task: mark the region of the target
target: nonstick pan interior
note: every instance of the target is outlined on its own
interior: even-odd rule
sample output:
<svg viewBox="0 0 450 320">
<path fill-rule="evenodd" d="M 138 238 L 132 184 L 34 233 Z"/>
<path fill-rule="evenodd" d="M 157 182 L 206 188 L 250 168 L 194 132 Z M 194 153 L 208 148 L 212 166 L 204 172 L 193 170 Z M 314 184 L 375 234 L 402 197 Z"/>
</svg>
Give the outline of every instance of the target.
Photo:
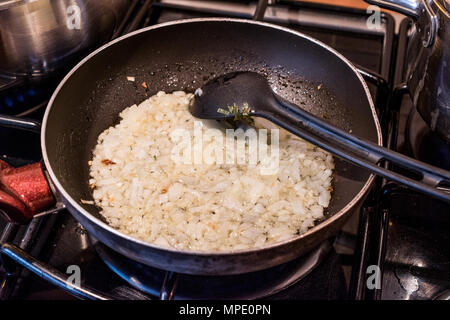
<svg viewBox="0 0 450 320">
<path fill-rule="evenodd" d="M 241 70 L 255 71 L 266 75 L 278 94 L 305 109 L 328 120 L 338 126 L 368 140 L 378 142 L 377 132 L 373 114 L 365 91 L 358 77 L 340 58 L 320 45 L 295 34 L 265 26 L 232 21 L 197 21 L 154 28 L 129 36 L 108 46 L 86 60 L 72 72 L 55 96 L 48 112 L 44 138 L 49 163 L 57 179 L 73 200 L 78 202 L 82 199 L 93 199 L 88 185 L 89 175 L 88 163 L 99 134 L 107 128 L 117 123 L 119 114 L 123 109 L 140 102 L 161 90 L 168 92 L 178 90 L 193 91 L 211 78 L 224 73 Z M 357 195 L 370 176 L 370 172 L 335 158 L 336 167 L 332 200 L 328 210 L 331 215 L 343 208 Z M 99 217 L 98 208 L 90 205 L 81 205 L 92 215 Z M 127 76 L 136 77 L 134 82 L 127 81 Z M 140 85 L 144 80 L 147 84 L 148 90 Z"/>
</svg>

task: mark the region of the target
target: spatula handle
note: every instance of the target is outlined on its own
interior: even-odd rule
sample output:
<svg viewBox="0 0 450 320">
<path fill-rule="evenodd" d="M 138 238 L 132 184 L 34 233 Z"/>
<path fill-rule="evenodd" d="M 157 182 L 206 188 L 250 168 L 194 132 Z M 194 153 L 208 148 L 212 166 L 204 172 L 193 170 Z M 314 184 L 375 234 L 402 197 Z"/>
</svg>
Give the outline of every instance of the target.
<svg viewBox="0 0 450 320">
<path fill-rule="evenodd" d="M 274 112 L 262 111 L 253 113 L 253 115 L 263 117 L 296 135 L 342 158 L 367 169 L 376 174 L 391 180 L 398 182 L 442 200 L 450 202 L 450 190 L 445 191 L 450 185 L 450 172 L 424 163 L 350 134 L 343 130 L 338 128 L 274 94 Z M 380 160 L 386 160 L 413 173 L 419 178 L 415 179 L 379 166 Z"/>
</svg>

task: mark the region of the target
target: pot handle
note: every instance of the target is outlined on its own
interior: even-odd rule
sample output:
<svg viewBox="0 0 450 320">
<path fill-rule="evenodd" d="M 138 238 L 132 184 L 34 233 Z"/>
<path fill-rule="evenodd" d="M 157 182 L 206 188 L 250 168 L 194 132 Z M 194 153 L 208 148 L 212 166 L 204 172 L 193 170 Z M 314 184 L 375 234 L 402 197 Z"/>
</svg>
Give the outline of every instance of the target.
<svg viewBox="0 0 450 320">
<path fill-rule="evenodd" d="M 368 3 L 379 6 L 383 8 L 395 11 L 403 14 L 411 18 L 415 21 L 418 31 L 422 34 L 423 47 L 429 47 L 433 45 L 437 34 L 439 23 L 437 16 L 427 1 L 421 0 L 363 0 Z"/>
<path fill-rule="evenodd" d="M 51 188 L 44 172 L 43 165 L 39 162 L 15 168 L 0 159 L 0 214 L 6 218 L 9 222 L 24 224 L 29 222 L 33 217 L 39 214 L 48 213 L 60 210 L 63 206 L 62 204 L 51 210 L 45 211 L 55 205 L 56 201 Z M 12 116 L 0 115 L 0 126 L 9 127 L 39 133 L 41 125 L 38 121 L 19 118 Z"/>
<path fill-rule="evenodd" d="M 365 0 L 367 3 L 379 6 L 383 8 L 401 13 L 414 19 L 416 19 L 419 17 L 420 9 L 419 10 L 421 0 Z"/>
</svg>

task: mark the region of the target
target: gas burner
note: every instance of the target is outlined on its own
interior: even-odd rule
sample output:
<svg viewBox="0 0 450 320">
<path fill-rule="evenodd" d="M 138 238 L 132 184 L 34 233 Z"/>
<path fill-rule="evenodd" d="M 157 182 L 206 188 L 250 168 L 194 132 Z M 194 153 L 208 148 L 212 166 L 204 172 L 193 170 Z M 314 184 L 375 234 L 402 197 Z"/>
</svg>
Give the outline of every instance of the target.
<svg viewBox="0 0 450 320">
<path fill-rule="evenodd" d="M 49 97 L 52 91 L 56 86 L 56 79 L 60 79 L 59 77 L 52 80 L 45 79 L 22 79 L 18 78 L 14 79 L 9 79 L 0 75 L 0 113 L 11 115 L 22 116 L 28 115 L 36 110 L 43 109 L 46 105 Z"/>
<path fill-rule="evenodd" d="M 179 299 L 216 299 L 259 299 L 268 297 L 284 290 L 300 281 L 322 262 L 332 251 L 332 246 L 330 242 L 326 241 L 311 253 L 287 263 L 266 270 L 238 275 L 216 276 L 203 276 L 183 274 L 176 274 L 144 265 L 119 254 L 97 241 L 91 238 L 97 252 L 101 258 L 110 269 L 134 288 L 155 297 Z"/>
<path fill-rule="evenodd" d="M 406 131 L 407 129 L 406 135 L 408 146 L 413 156 L 420 160 L 435 166 L 442 168 L 446 170 L 450 170 L 450 145 L 448 144 L 433 132 L 427 125 L 415 108 L 412 108 L 408 117 Z"/>
</svg>

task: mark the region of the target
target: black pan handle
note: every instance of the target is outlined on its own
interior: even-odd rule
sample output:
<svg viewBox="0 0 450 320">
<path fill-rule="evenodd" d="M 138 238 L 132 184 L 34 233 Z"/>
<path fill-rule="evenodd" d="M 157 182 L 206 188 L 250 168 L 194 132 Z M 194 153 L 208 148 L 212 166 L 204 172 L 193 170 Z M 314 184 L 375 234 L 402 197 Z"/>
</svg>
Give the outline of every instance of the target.
<svg viewBox="0 0 450 320">
<path fill-rule="evenodd" d="M 272 106 L 274 111 L 256 111 L 253 115 L 265 118 L 296 135 L 340 157 L 367 169 L 388 179 L 398 182 L 442 200 L 450 202 L 450 192 L 445 192 L 446 187 L 450 186 L 450 172 L 421 162 L 373 143 L 350 134 L 332 125 L 292 104 L 275 94 L 275 98 Z M 382 160 L 386 160 L 413 173 L 418 179 L 413 179 L 378 165 Z"/>
</svg>

